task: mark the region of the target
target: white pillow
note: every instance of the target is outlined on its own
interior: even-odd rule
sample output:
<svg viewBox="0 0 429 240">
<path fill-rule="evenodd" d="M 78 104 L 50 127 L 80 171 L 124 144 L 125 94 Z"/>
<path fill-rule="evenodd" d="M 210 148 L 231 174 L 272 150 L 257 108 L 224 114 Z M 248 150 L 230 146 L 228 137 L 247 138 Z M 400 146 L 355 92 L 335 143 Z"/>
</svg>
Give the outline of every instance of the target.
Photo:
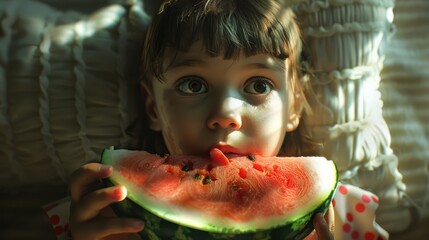
<svg viewBox="0 0 429 240">
<path fill-rule="evenodd" d="M 422 216 L 428 216 L 427 199 L 428 167 L 427 152 L 423 146 L 427 147 L 424 128 L 417 124 L 415 116 L 418 111 L 419 103 L 427 102 L 426 84 L 422 81 L 428 66 L 426 59 L 427 32 L 423 31 L 425 26 L 423 0 L 410 3 L 403 0 L 394 16 L 399 16 L 396 22 L 403 33 L 392 40 L 394 14 L 393 9 L 395 1 L 313 0 L 315 1 L 295 0 L 295 8 L 304 31 L 306 48 L 310 53 L 310 61 L 314 71 L 312 83 L 318 98 L 313 101 L 315 115 L 304 119 L 309 126 L 309 134 L 324 143 L 324 154 L 337 163 L 341 180 L 371 191 L 379 196 L 381 204 L 377 214 L 377 221 L 391 233 L 400 232 L 415 224 L 417 211 Z M 382 78 L 381 71 L 386 62 L 387 67 Z M 379 87 L 380 83 L 384 85 L 383 92 Z M 416 48 L 418 54 L 413 53 L 412 48 Z M 410 130 L 417 131 L 411 137 Z M 415 63 L 419 68 L 412 68 Z M 384 120 L 386 115 L 389 124 Z M 397 63 L 393 68 L 392 63 Z M 382 104 L 385 99 L 387 104 Z"/>
<path fill-rule="evenodd" d="M 61 11 L 40 2 L 30 1 L 2 1 L 0 8 L 0 19 L 1 27 L 0 42 L 0 189 L 46 184 L 66 184 L 71 172 L 84 163 L 98 159 L 102 149 L 112 145 L 118 146 L 127 144 L 134 139 L 126 132 L 127 127 L 135 120 L 139 101 L 139 56 L 141 52 L 143 32 L 150 18 L 141 9 L 141 2 L 137 1 L 128 4 L 112 3 L 92 13 L 84 14 L 88 9 L 69 11 Z M 85 3 L 78 6 L 85 7 Z"/>
</svg>

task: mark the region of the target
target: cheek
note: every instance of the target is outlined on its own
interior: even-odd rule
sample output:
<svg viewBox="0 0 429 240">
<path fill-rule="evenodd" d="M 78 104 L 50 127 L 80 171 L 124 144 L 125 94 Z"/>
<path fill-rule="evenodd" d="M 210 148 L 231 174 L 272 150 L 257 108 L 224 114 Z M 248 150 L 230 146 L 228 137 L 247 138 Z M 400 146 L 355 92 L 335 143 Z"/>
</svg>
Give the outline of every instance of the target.
<svg viewBox="0 0 429 240">
<path fill-rule="evenodd" d="M 195 143 L 195 138 L 196 140 L 200 136 L 201 128 L 205 126 L 203 126 L 204 120 L 197 114 L 191 114 L 190 112 L 194 113 L 196 110 L 189 111 L 189 108 L 184 108 L 174 105 L 170 107 L 166 106 L 162 114 L 162 130 L 165 142 L 171 154 L 181 154 L 182 152 L 188 150 L 186 146 L 190 143 Z"/>
<path fill-rule="evenodd" d="M 284 137 L 286 133 L 286 128 L 288 116 L 288 111 L 287 104 L 285 105 L 281 98 L 274 98 L 269 101 L 263 106 L 259 106 L 251 111 L 248 116 L 249 125 L 247 129 L 247 135 L 253 136 L 253 149 L 258 150 L 262 155 L 269 156 L 273 156 L 277 154 L 283 142 Z"/>
<path fill-rule="evenodd" d="M 169 107 L 166 107 L 162 117 L 162 121 L 170 128 L 174 129 L 176 131 L 181 133 L 185 133 L 189 132 L 190 133 L 194 132 L 197 128 L 201 128 L 204 124 L 203 125 L 204 120 L 194 107 L 194 109 L 185 107 L 181 107 L 178 105 L 174 105 Z"/>
<path fill-rule="evenodd" d="M 267 100 L 266 104 L 258 107 L 258 111 L 254 113 L 253 119 L 256 119 L 258 124 L 260 128 L 269 130 L 270 133 L 274 133 L 285 129 L 288 117 L 288 104 L 286 100 L 280 95 L 276 95 Z"/>
</svg>

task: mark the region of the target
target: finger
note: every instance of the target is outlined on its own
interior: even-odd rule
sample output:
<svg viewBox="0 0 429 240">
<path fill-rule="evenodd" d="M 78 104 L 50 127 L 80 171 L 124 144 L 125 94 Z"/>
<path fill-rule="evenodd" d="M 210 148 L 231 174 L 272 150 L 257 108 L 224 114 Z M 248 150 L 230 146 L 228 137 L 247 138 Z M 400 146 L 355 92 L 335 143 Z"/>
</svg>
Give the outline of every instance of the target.
<svg viewBox="0 0 429 240">
<path fill-rule="evenodd" d="M 325 213 L 324 218 L 329 227 L 329 229 L 331 233 L 334 232 L 335 215 L 334 210 L 332 203 L 331 203 L 329 207 L 327 212 Z"/>
<path fill-rule="evenodd" d="M 72 205 L 73 209 L 71 219 L 75 222 L 82 222 L 87 221 L 99 215 L 101 210 L 105 208 L 111 204 L 115 202 L 121 201 L 127 196 L 127 192 L 125 187 L 121 186 L 115 186 L 113 187 L 105 188 L 94 191 L 85 196 L 77 203 Z"/>
<path fill-rule="evenodd" d="M 95 184 L 99 183 L 100 179 L 106 178 L 106 177 L 110 176 L 113 170 L 111 166 L 107 165 L 103 165 L 98 163 L 90 163 L 83 166 L 74 172 L 71 177 L 70 184 L 70 192 L 73 202 L 77 202 L 84 195 L 93 190 Z"/>
<path fill-rule="evenodd" d="M 329 229 L 329 227 L 327 223 L 321 213 L 317 213 L 314 218 L 313 223 L 314 226 L 316 230 L 317 235 L 319 240 L 332 240 L 333 238 L 333 236 Z"/>
<path fill-rule="evenodd" d="M 99 239 L 116 234 L 135 233 L 142 231 L 144 227 L 144 222 L 140 220 L 128 218 L 97 218 L 90 222 L 81 225 L 81 232 L 74 234 L 75 239 Z"/>
</svg>

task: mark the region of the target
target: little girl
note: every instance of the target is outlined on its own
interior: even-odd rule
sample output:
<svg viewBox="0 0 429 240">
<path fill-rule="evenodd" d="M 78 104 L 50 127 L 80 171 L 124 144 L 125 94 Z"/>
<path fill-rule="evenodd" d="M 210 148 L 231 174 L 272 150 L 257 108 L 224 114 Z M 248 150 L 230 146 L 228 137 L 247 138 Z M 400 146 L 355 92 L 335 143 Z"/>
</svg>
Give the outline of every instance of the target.
<svg viewBox="0 0 429 240">
<path fill-rule="evenodd" d="M 299 124 L 302 111 L 309 111 L 306 99 L 307 90 L 301 66 L 301 42 L 299 30 L 292 11 L 280 1 L 270 0 L 173 0 L 165 2 L 153 19 L 146 36 L 142 59 L 144 112 L 141 148 L 151 153 L 166 154 L 205 154 L 214 146 L 224 151 L 247 155 L 251 153 L 266 156 L 317 155 L 318 146 L 305 136 L 303 129 Z M 112 167 L 90 162 L 73 173 L 70 187 L 71 195 L 70 228 L 73 239 L 139 239 L 135 233 L 144 229 L 144 223 L 136 219 L 121 218 L 114 215 L 108 205 L 126 198 L 126 190 L 120 186 L 99 189 L 97 183 L 111 174 Z M 334 214 L 331 206 L 324 219 L 320 214 L 315 216 L 313 223 L 316 231 L 307 238 L 333 239 Z M 373 231 L 374 238 L 383 236 L 384 232 Z M 345 225 L 335 225 L 341 229 Z"/>
</svg>

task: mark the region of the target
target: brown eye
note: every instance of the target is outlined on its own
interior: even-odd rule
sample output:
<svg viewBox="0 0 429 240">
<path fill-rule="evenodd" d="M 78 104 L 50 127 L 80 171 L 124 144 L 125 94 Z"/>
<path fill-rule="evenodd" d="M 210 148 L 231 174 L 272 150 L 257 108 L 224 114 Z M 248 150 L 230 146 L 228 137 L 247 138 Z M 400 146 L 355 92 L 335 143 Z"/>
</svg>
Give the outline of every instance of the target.
<svg viewBox="0 0 429 240">
<path fill-rule="evenodd" d="M 244 90 L 247 94 L 248 93 L 256 95 L 265 95 L 271 92 L 273 88 L 271 81 L 265 78 L 253 78 L 249 80 L 245 83 Z"/>
<path fill-rule="evenodd" d="M 196 95 L 206 93 L 208 90 L 205 81 L 200 78 L 196 77 L 186 77 L 181 80 L 180 81 L 176 88 L 180 93 L 187 95 Z"/>
</svg>

